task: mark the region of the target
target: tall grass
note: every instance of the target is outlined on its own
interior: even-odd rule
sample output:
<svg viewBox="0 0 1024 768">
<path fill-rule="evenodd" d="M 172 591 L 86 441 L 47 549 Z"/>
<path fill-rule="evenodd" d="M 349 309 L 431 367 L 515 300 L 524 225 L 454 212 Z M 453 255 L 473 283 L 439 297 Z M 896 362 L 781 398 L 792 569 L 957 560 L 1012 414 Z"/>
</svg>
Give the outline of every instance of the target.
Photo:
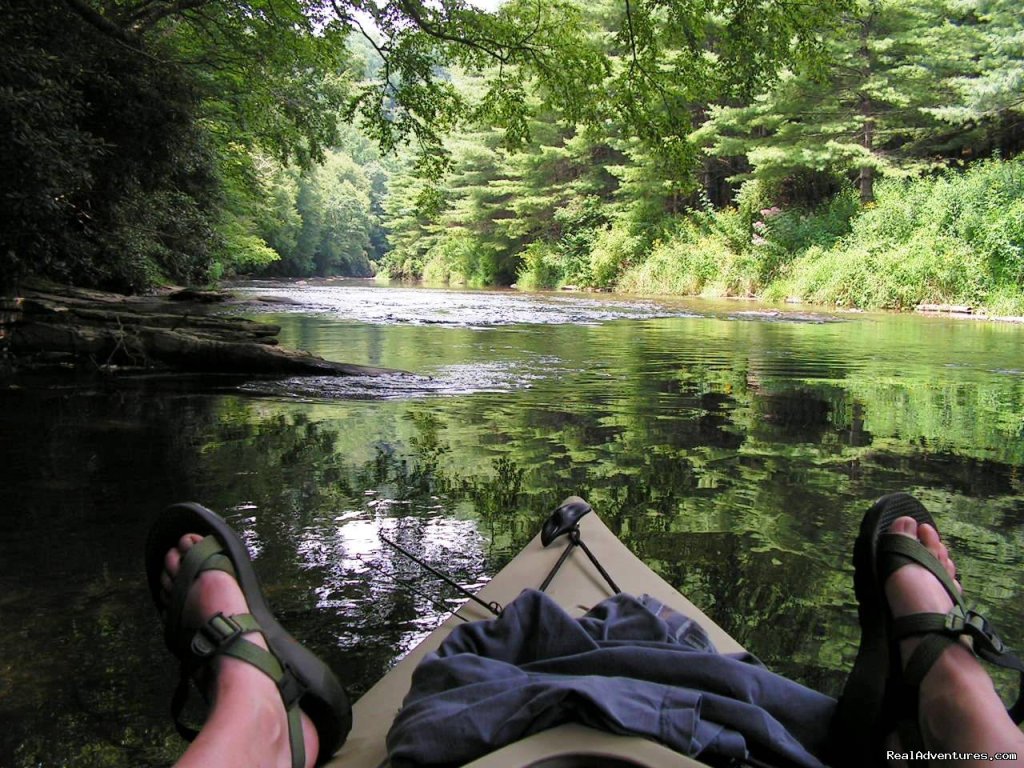
<svg viewBox="0 0 1024 768">
<path fill-rule="evenodd" d="M 964 173 L 949 172 L 933 178 L 883 181 L 877 187 L 877 203 L 855 218 L 850 234 L 829 248 L 810 247 L 790 262 L 783 277 L 766 292 L 769 296 L 796 295 L 812 302 L 864 307 L 903 308 L 923 303 L 964 304 L 1009 313 L 1024 312 L 1024 160 L 1002 161 L 997 159 L 980 163 Z"/>
<path fill-rule="evenodd" d="M 935 176 L 908 180 L 882 180 L 876 187 L 876 202 L 861 208 L 852 188 L 815 210 L 781 209 L 770 204 L 758 187 L 746 184 L 738 197 L 738 208 L 689 213 L 641 258 L 621 263 L 615 287 L 630 292 L 702 295 L 758 295 L 773 301 L 795 296 L 812 303 L 865 308 L 907 308 L 923 303 L 965 304 L 1002 314 L 1024 314 L 1024 160 L 995 159 L 976 164 L 966 172 L 950 171 Z"/>
<path fill-rule="evenodd" d="M 618 286 L 621 290 L 650 293 L 708 295 L 755 295 L 763 293 L 795 256 L 810 246 L 829 246 L 849 231 L 849 222 L 856 209 L 856 200 L 851 191 L 814 210 L 783 210 L 766 203 L 755 182 L 744 187 L 739 196 L 738 207 L 716 211 L 704 210 L 691 212 L 654 245 L 647 258 L 625 269 L 619 277 Z"/>
</svg>

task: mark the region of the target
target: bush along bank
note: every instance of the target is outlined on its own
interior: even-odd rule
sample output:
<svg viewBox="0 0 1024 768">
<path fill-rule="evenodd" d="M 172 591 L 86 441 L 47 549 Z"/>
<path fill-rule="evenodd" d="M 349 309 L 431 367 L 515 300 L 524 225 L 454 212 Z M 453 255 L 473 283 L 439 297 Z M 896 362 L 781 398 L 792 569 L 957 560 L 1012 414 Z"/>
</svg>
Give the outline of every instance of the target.
<svg viewBox="0 0 1024 768">
<path fill-rule="evenodd" d="M 644 259 L 630 253 L 633 264 L 622 270 L 615 287 L 628 292 L 720 296 L 753 295 L 772 301 L 795 299 L 818 304 L 860 308 L 905 309 L 925 304 L 967 306 L 994 315 L 1024 315 L 1024 159 L 980 162 L 965 172 L 948 171 L 928 178 L 882 180 L 876 187 L 876 201 L 861 208 L 852 188 L 813 210 L 783 209 L 766 201 L 754 181 L 743 186 L 734 209 L 691 213 L 652 246 Z"/>
</svg>

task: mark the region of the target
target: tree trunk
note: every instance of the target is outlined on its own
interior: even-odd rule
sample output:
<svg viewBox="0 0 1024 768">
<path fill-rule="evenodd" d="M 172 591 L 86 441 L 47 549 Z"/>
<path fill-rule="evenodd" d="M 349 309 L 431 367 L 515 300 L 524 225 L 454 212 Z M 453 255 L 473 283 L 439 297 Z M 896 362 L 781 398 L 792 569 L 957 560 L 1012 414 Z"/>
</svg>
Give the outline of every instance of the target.
<svg viewBox="0 0 1024 768">
<path fill-rule="evenodd" d="M 859 55 L 862 66 L 862 82 L 867 83 L 871 77 L 872 65 L 869 43 L 878 10 L 877 3 L 872 3 L 871 11 L 861 26 Z M 861 92 L 859 104 L 859 112 L 863 120 L 861 143 L 869 154 L 873 154 L 873 146 L 875 123 L 871 99 L 867 93 Z M 861 204 L 866 204 L 874 201 L 874 167 L 869 165 L 863 165 L 860 169 L 858 180 Z"/>
</svg>

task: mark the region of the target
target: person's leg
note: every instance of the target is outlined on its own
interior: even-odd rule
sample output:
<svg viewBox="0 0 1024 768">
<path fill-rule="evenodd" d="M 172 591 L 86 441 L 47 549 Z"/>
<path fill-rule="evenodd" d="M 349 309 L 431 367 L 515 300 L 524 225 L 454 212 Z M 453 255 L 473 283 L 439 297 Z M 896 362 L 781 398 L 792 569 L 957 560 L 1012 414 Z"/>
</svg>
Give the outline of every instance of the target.
<svg viewBox="0 0 1024 768">
<path fill-rule="evenodd" d="M 920 723 L 925 744 L 933 752 L 1008 753 L 1015 753 L 1024 759 L 1024 735 L 1009 717 L 985 669 L 968 648 L 960 643 L 953 643 L 939 658 L 921 682 L 919 703 Z M 885 591 L 894 617 L 924 612 L 947 613 L 952 607 L 952 601 L 938 580 L 923 567 L 913 564 L 900 568 L 886 580 Z M 936 530 L 928 525 L 920 525 L 911 517 L 900 517 L 890 528 L 891 532 L 918 539 L 943 565 L 953 578 L 956 574 L 955 567 Z M 905 663 L 921 638 L 912 637 L 901 641 L 901 656 Z M 998 762 L 968 760 L 960 765 L 997 766 Z"/>
<path fill-rule="evenodd" d="M 257 668 L 241 660 L 220 656 L 212 662 L 213 679 L 210 684 L 211 710 L 201 732 L 176 765 L 180 768 L 219 766 L 223 768 L 290 767 L 292 759 L 284 704 L 274 682 Z M 248 613 L 246 601 L 235 579 L 224 571 L 210 570 L 200 574 L 188 595 L 182 619 L 185 626 L 199 626 L 219 611 L 227 616 Z M 183 556 L 201 537 L 188 533 L 166 554 L 161 583 L 168 599 Z M 302 720 L 307 768 L 313 765 L 317 756 L 318 732 L 304 713 Z M 253 633 L 244 636 L 248 640 L 266 649 L 266 643 L 262 635 Z"/>
</svg>

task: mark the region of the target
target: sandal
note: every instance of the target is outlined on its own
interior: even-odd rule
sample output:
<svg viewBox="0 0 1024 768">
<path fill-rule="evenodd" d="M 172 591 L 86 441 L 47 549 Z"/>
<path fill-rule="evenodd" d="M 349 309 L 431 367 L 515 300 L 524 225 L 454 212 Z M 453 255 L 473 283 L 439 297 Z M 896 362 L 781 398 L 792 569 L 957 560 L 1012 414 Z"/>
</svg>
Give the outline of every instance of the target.
<svg viewBox="0 0 1024 768">
<path fill-rule="evenodd" d="M 299 711 L 307 713 L 317 730 L 320 745 L 317 766 L 328 760 L 343 742 L 352 725 L 351 706 L 338 679 L 326 664 L 292 637 L 275 619 L 264 597 L 246 546 L 223 518 L 195 503 L 176 504 L 163 511 L 150 529 L 146 547 L 146 568 L 150 591 L 158 610 L 166 610 L 165 637 L 169 649 L 181 661 L 181 678 L 172 700 L 172 714 L 180 734 L 190 742 L 199 732 L 181 722 L 180 715 L 188 697 L 191 681 L 200 681 L 217 654 L 241 659 L 264 672 L 277 684 L 287 715 L 293 767 L 302 768 L 306 759 Z M 213 569 L 223 570 L 236 578 L 251 613 L 228 616 L 218 613 L 196 630 L 181 626 L 181 614 L 189 591 L 201 572 Z M 166 553 L 188 532 L 204 536 L 183 558 L 168 605 L 164 605 L 160 580 Z M 268 647 L 267 651 L 245 639 L 244 634 L 262 632 Z"/>
<path fill-rule="evenodd" d="M 938 529 L 932 516 L 915 498 L 903 492 L 882 497 L 866 512 L 854 547 L 855 587 L 862 636 L 855 663 L 840 697 L 832 725 L 834 751 L 833 764 L 841 766 L 885 765 L 883 742 L 894 729 L 898 731 L 903 747 L 911 751 L 923 750 L 918 717 L 918 692 L 921 681 L 948 646 L 968 636 L 973 652 L 986 661 L 1021 672 L 1021 692 L 1016 703 L 1007 711 L 1016 724 L 1024 718 L 1024 663 L 1005 646 L 984 618 L 968 609 L 955 582 L 937 559 L 918 540 L 887 532 L 897 518 L 907 516 Z M 919 613 L 893 619 L 883 586 L 891 573 L 914 562 L 926 568 L 943 586 L 955 605 L 947 614 Z M 924 636 L 903 668 L 899 642 L 910 636 Z"/>
</svg>

